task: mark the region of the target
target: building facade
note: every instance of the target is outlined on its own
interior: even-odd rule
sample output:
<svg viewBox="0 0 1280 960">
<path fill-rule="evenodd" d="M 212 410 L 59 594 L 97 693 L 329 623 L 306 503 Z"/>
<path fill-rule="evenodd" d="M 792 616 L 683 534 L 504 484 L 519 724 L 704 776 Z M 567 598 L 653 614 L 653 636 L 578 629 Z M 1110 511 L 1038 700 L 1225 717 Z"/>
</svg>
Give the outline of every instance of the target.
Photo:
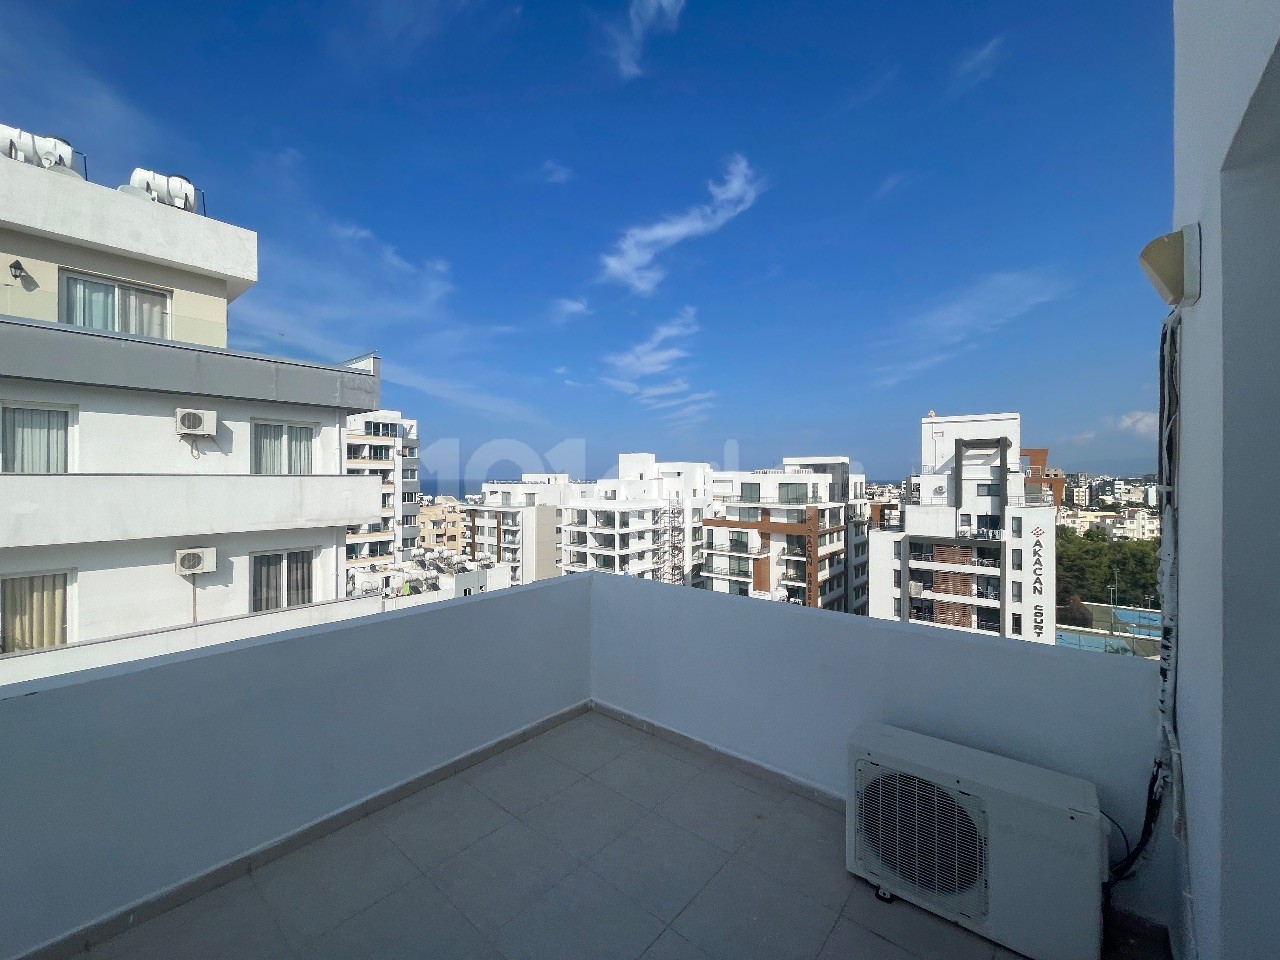
<svg viewBox="0 0 1280 960">
<path fill-rule="evenodd" d="M 362 522 L 348 526 L 345 553 L 347 566 L 406 562 L 419 547 L 419 519 L 420 501 L 418 425 L 416 420 L 404 418 L 400 411 L 378 410 L 350 416 L 345 423 L 345 471 L 350 476 L 375 476 L 379 482 L 380 505 L 378 510 Z"/>
<path fill-rule="evenodd" d="M 1043 474 L 1031 475 L 1029 458 L 1020 447 L 1020 415 L 1011 413 L 970 416 L 924 417 L 921 423 L 921 472 L 907 479 L 898 509 L 881 504 L 870 532 L 870 615 L 993 633 L 1047 643 L 1054 643 L 1056 578 L 1055 511 L 1052 488 Z"/>
<path fill-rule="evenodd" d="M 343 547 L 347 525 L 378 512 L 377 483 L 345 474 L 341 436 L 348 415 L 378 406 L 377 358 L 332 367 L 227 350 L 227 306 L 257 279 L 256 235 L 202 216 L 187 205 L 156 201 L 143 190 L 112 190 L 59 167 L 0 157 L 0 259 L 11 265 L 0 291 L 0 652 L 11 653 L 317 603 L 343 596 Z M 182 181 L 165 196 L 187 197 Z"/>
<path fill-rule="evenodd" d="M 450 496 L 422 497 L 418 515 L 419 531 L 419 547 L 424 551 L 447 551 L 456 554 L 461 552 L 463 547 L 463 528 L 469 523 L 465 504 Z"/>
<path fill-rule="evenodd" d="M 849 480 L 847 459 L 842 474 L 834 470 L 819 472 L 798 463 L 784 463 L 784 468 L 737 472 L 717 471 L 711 476 L 716 500 L 712 515 L 704 519 L 704 554 L 703 575 L 711 591 L 784 601 L 837 611 L 847 610 L 847 575 L 846 500 Z"/>
<path fill-rule="evenodd" d="M 463 552 L 472 559 L 494 565 L 488 581 L 490 589 L 529 583 L 560 575 L 557 518 L 560 505 L 568 495 L 570 484 L 568 474 L 525 474 L 520 482 L 487 482 L 482 487 L 481 502 L 463 505 L 465 517 L 462 533 Z"/>
</svg>

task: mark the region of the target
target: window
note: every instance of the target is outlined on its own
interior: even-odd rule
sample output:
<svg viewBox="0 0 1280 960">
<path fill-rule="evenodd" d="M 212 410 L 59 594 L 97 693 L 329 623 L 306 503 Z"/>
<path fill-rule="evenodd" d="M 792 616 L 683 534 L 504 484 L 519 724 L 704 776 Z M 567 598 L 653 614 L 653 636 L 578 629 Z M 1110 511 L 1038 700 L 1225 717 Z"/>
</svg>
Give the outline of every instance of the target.
<svg viewBox="0 0 1280 960">
<path fill-rule="evenodd" d="M 5 407 L 0 413 L 0 469 L 6 473 L 50 474 L 67 472 L 69 412 L 63 410 Z"/>
<path fill-rule="evenodd" d="M 0 581 L 0 653 L 33 650 L 62 645 L 67 642 L 67 573 L 51 573 L 39 575 L 6 578 Z"/>
<path fill-rule="evenodd" d="M 524 505 L 529 506 L 536 506 L 536 494 L 532 493 L 524 493 Z"/>
<path fill-rule="evenodd" d="M 893 614 L 895 618 L 901 618 L 902 613 L 901 598 L 895 597 L 893 600 Z"/>
<path fill-rule="evenodd" d="M 1011 520 L 1011 524 L 1012 536 L 1019 539 L 1022 535 L 1022 517 L 1013 517 Z"/>
<path fill-rule="evenodd" d="M 893 584 L 895 588 L 901 588 L 901 569 L 894 569 L 893 574 Z"/>
<path fill-rule="evenodd" d="M 999 485 L 995 483 L 977 483 L 977 496 L 999 496 Z"/>
<path fill-rule="evenodd" d="M 313 550 L 303 550 L 259 555 L 252 557 L 251 608 L 254 613 L 312 603 L 312 584 Z"/>
<path fill-rule="evenodd" d="M 902 546 L 901 541 L 895 541 L 893 547 L 893 556 L 895 560 L 901 560 L 901 548 Z"/>
<path fill-rule="evenodd" d="M 1012 614 L 1011 623 L 1011 633 L 1015 635 L 1021 635 L 1022 631 L 1022 615 L 1017 613 Z"/>
<path fill-rule="evenodd" d="M 786 504 L 801 504 L 806 503 L 808 495 L 808 486 L 803 483 L 780 483 L 778 489 L 780 502 Z M 760 485 L 756 484 L 757 490 Z"/>
<path fill-rule="evenodd" d="M 1019 581 L 1011 581 L 1011 599 L 1015 602 L 1022 602 L 1022 583 Z"/>
<path fill-rule="evenodd" d="M 744 577 L 751 575 L 749 559 L 742 557 L 729 557 L 728 572 L 732 575 Z"/>
<path fill-rule="evenodd" d="M 417 479 L 417 470 L 407 468 L 402 470 L 402 479 L 405 480 L 412 481 Z"/>
<path fill-rule="evenodd" d="M 1011 553 L 1011 566 L 1013 570 L 1018 571 L 1023 570 L 1023 552 L 1021 548 L 1014 548 Z"/>
<path fill-rule="evenodd" d="M 728 592 L 732 595 L 741 596 L 749 596 L 749 587 L 744 583 L 734 581 L 729 582 L 729 588 Z"/>
<path fill-rule="evenodd" d="M 960 516 L 960 527 L 972 527 L 972 515 L 963 512 Z"/>
<path fill-rule="evenodd" d="M 412 503 L 416 502 L 418 494 L 414 492 L 409 491 L 402 493 L 402 503 Z"/>
<path fill-rule="evenodd" d="M 744 502 L 750 503 L 754 502 L 758 503 L 760 498 L 760 483 L 742 483 L 740 486 L 740 499 Z"/>
<path fill-rule="evenodd" d="M 312 467 L 313 427 L 307 426 L 254 422 L 251 428 L 251 473 L 259 475 L 309 475 L 313 472 Z"/>
<path fill-rule="evenodd" d="M 412 537 L 402 538 L 402 549 L 410 549 L 416 546 L 416 538 Z"/>
<path fill-rule="evenodd" d="M 61 278 L 62 288 L 60 319 L 63 323 L 90 329 L 125 333 L 155 338 L 168 338 L 169 293 L 116 282 L 106 279 L 64 273 Z"/>
</svg>

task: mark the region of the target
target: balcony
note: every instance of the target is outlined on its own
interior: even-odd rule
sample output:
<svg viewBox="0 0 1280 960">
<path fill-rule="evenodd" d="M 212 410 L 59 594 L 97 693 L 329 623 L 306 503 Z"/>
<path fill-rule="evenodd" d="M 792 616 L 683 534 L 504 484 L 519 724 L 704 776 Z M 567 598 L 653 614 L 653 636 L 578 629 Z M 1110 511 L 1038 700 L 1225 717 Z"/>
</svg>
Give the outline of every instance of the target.
<svg viewBox="0 0 1280 960">
<path fill-rule="evenodd" d="M 27 547 L 179 537 L 199 537 L 230 533 L 348 526 L 380 513 L 377 482 L 367 477 L 340 475 L 153 474 L 143 475 L 69 473 L 65 474 L 0 474 L 0 542 L 7 547 Z"/>
<path fill-rule="evenodd" d="M 926 563 L 943 565 L 947 567 L 958 566 L 996 568 L 1000 567 L 1000 560 L 995 558 L 981 558 L 977 557 L 965 558 L 945 557 L 931 551 L 911 551 L 909 556 L 912 563 Z"/>
<path fill-rule="evenodd" d="M 629 956 L 695 947 L 712 957 L 1012 958 L 1011 953 L 900 901 L 885 905 L 843 869 L 847 736 L 862 720 L 890 718 L 928 733 L 1086 778 L 1097 784 L 1105 809 L 1134 837 L 1140 826 L 1153 747 L 1159 664 L 767 603 L 619 577 L 575 576 L 348 621 L 166 655 L 66 678 L 0 687 L 0 767 L 9 773 L 0 801 L 0 836 L 15 871 L 0 872 L 2 902 L 26 904 L 0 924 L 0 957 L 44 948 L 69 953 L 94 943 L 97 957 L 371 956 L 383 949 L 424 956 Z M 1115 892 L 1118 907 L 1163 919 L 1173 897 L 1172 864 L 1158 856 Z"/>
<path fill-rule="evenodd" d="M 726 543 L 704 544 L 704 550 L 708 553 L 718 553 L 753 556 L 763 556 L 769 553 L 769 545 L 763 542 L 737 541 L 730 540 Z"/>
</svg>

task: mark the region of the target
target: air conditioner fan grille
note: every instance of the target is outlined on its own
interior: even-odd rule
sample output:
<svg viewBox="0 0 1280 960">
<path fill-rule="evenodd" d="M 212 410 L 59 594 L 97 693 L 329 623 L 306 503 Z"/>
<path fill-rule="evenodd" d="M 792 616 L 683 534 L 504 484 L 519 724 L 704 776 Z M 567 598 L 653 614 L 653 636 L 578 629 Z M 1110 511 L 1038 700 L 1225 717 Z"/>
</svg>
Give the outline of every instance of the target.
<svg viewBox="0 0 1280 960">
<path fill-rule="evenodd" d="M 987 824 L 980 800 L 971 796 L 959 797 L 955 792 L 936 783 L 866 761 L 857 763 L 857 821 L 859 857 L 877 874 L 906 883 L 930 899 L 967 916 L 985 916 L 987 911 Z"/>
</svg>

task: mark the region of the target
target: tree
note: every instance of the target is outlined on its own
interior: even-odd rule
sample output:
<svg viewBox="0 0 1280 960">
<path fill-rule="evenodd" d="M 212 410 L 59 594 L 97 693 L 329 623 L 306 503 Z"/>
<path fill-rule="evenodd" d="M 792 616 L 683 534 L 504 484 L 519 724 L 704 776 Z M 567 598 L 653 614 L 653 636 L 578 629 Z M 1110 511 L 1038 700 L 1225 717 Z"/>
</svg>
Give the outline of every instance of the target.
<svg viewBox="0 0 1280 960">
<path fill-rule="evenodd" d="M 1111 587 L 1118 584 L 1116 603 L 1125 606 L 1142 606 L 1147 598 L 1157 596 L 1158 558 L 1158 543 L 1151 541 L 1110 541 L 1104 529 L 1091 529 L 1081 536 L 1069 527 L 1058 525 L 1056 538 L 1057 552 L 1057 605 L 1065 608 L 1073 596 L 1086 602 L 1111 603 Z"/>
<path fill-rule="evenodd" d="M 1059 608 L 1057 618 L 1059 625 L 1084 627 L 1088 628 L 1092 626 L 1092 616 L 1084 605 L 1079 596 L 1071 595 L 1068 599 L 1066 605 Z"/>
</svg>

